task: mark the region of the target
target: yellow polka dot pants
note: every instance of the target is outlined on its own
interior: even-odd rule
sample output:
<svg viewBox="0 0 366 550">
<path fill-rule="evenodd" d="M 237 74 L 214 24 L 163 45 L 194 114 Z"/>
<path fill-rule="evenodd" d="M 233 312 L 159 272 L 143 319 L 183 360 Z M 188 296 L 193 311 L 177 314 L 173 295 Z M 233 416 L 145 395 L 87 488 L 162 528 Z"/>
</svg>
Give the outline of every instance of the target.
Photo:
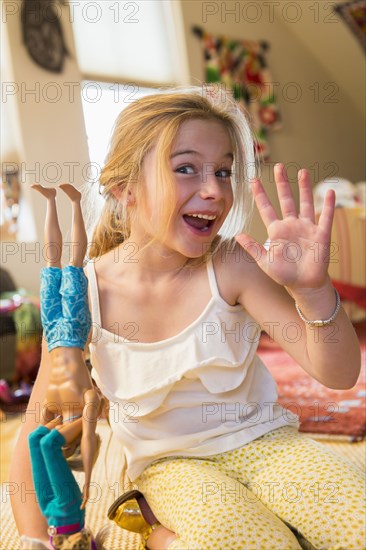
<svg viewBox="0 0 366 550">
<path fill-rule="evenodd" d="M 156 516 L 163 525 L 177 534 L 178 539 L 169 545 L 169 550 L 293 550 L 301 548 L 289 525 L 294 528 L 317 549 L 363 550 L 365 546 L 365 518 L 364 477 L 361 470 L 324 446 L 299 433 L 295 427 L 287 426 L 273 431 L 236 450 L 204 458 L 168 458 L 157 462 L 148 467 L 135 482 L 139 490 L 143 492 Z"/>
</svg>

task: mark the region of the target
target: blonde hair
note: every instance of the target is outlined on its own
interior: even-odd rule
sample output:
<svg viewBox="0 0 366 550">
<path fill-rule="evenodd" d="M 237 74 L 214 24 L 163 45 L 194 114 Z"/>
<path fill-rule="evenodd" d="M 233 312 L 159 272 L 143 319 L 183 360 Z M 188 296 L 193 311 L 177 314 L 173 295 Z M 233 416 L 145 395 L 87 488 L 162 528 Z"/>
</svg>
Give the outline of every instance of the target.
<svg viewBox="0 0 366 550">
<path fill-rule="evenodd" d="M 171 205 L 175 203 L 175 189 L 174 178 L 170 166 L 170 156 L 173 144 L 181 125 L 187 120 L 198 119 L 218 121 L 226 127 L 233 146 L 234 159 L 232 180 L 234 200 L 233 205 L 212 247 L 216 249 L 221 241 L 232 241 L 235 235 L 246 230 L 250 221 L 253 203 L 249 182 L 256 173 L 256 164 L 252 134 L 246 117 L 239 105 L 224 89 L 206 87 L 183 89 L 171 89 L 138 99 L 122 111 L 116 121 L 109 151 L 105 165 L 100 176 L 100 184 L 105 201 L 100 218 L 95 227 L 88 256 L 92 258 L 102 255 L 118 246 L 130 236 L 130 210 L 127 206 L 127 195 L 130 190 L 137 199 L 138 207 L 145 205 L 142 171 L 144 159 L 152 148 L 156 147 L 156 159 L 157 203 L 160 207 L 161 230 L 153 240 L 163 237 L 173 212 Z M 123 196 L 125 200 L 117 200 Z"/>
</svg>

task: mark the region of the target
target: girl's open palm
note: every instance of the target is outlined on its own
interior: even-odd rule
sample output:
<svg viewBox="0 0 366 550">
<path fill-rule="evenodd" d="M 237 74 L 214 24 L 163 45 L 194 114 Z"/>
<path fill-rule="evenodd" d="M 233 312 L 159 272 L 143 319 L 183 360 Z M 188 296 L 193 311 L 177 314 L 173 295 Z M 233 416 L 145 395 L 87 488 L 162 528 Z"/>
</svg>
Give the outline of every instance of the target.
<svg viewBox="0 0 366 550">
<path fill-rule="evenodd" d="M 261 217 L 267 229 L 270 242 L 268 251 L 247 234 L 239 234 L 236 239 L 245 250 L 252 256 L 263 271 L 277 283 L 291 289 L 313 289 L 322 287 L 327 280 L 327 273 L 329 261 L 331 231 L 335 205 L 335 194 L 333 190 L 329 190 L 325 197 L 322 211 L 318 223 L 315 222 L 315 215 L 312 189 L 309 175 L 307 171 L 303 169 L 299 171 L 298 178 L 300 205 L 299 213 L 297 213 L 295 202 L 283 164 L 276 164 L 274 170 L 276 186 L 283 218 L 279 219 L 259 179 L 253 179 L 252 184 L 254 198 Z"/>
</svg>

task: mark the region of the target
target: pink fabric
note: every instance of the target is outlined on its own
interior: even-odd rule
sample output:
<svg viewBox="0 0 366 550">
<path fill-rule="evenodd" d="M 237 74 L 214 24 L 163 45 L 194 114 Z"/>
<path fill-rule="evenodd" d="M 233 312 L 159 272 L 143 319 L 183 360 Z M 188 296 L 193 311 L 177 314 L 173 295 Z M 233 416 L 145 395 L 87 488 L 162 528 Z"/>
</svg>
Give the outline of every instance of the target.
<svg viewBox="0 0 366 550">
<path fill-rule="evenodd" d="M 54 530 L 53 535 L 58 534 L 70 534 L 79 532 L 84 527 L 79 523 L 74 523 L 76 524 L 72 524 L 63 526 L 51 526 L 48 528 Z"/>
</svg>

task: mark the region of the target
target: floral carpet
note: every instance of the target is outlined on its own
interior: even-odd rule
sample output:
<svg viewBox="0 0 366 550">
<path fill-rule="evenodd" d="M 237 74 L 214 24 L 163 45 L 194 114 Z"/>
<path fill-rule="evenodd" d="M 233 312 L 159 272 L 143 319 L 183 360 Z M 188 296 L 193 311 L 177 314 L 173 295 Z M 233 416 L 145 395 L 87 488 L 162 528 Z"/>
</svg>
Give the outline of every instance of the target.
<svg viewBox="0 0 366 550">
<path fill-rule="evenodd" d="M 344 439 L 350 441 L 359 441 L 365 438 L 366 432 L 366 338 L 366 326 L 364 322 L 355 327 L 359 337 L 362 355 L 362 363 L 361 372 L 357 382 L 353 388 L 345 390 L 335 390 L 327 388 L 312 378 L 285 352 L 270 342 L 267 336 L 263 336 L 257 353 L 273 375 L 278 385 L 278 403 L 289 409 L 300 417 L 300 431 L 315 434 L 317 438 L 321 437 L 335 439 Z"/>
</svg>

